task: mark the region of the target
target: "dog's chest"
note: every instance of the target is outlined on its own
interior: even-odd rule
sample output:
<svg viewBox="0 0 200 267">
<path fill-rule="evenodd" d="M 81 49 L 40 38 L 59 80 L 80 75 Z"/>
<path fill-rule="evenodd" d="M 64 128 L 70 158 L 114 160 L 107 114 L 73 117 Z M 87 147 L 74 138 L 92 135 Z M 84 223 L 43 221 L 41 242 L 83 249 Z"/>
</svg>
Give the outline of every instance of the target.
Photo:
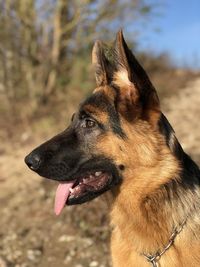
<svg viewBox="0 0 200 267">
<path fill-rule="evenodd" d="M 131 241 L 130 237 L 122 236 L 122 233 L 116 227 L 112 233 L 111 241 L 112 265 L 114 267 L 139 267 L 137 266 L 146 267 L 153 267 L 154 265 L 147 260 L 143 254 L 142 251 L 138 251 L 134 243 L 134 236 Z M 200 244 L 190 244 L 187 247 L 187 241 L 182 238 L 178 239 L 174 244 L 159 260 L 155 266 L 164 267 L 195 267 L 200 266 L 200 256 L 198 252 L 200 247 Z"/>
</svg>

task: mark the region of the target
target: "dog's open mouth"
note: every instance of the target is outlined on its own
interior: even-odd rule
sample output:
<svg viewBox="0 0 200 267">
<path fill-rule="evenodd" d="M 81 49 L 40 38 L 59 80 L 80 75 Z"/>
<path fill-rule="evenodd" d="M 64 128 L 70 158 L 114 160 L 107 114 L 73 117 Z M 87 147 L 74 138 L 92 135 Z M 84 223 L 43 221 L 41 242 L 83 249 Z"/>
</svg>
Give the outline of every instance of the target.
<svg viewBox="0 0 200 267">
<path fill-rule="evenodd" d="M 59 215 L 66 204 L 76 204 L 81 200 L 85 198 L 89 195 L 91 197 L 106 190 L 109 186 L 112 180 L 112 175 L 106 172 L 102 171 L 97 171 L 93 172 L 87 173 L 80 177 L 72 181 L 69 181 L 60 183 L 58 187 L 56 192 L 55 203 L 55 208 L 54 208 L 56 215 Z"/>
</svg>

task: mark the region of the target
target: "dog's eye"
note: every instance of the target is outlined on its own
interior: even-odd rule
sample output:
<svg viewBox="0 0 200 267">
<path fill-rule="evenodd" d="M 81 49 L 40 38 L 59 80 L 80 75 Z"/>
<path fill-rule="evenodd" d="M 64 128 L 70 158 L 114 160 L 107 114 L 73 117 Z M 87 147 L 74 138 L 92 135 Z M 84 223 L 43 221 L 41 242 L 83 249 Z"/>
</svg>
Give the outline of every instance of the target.
<svg viewBox="0 0 200 267">
<path fill-rule="evenodd" d="M 86 118 L 83 123 L 82 126 L 84 128 L 91 128 L 95 126 L 96 124 L 96 122 L 94 120 Z"/>
</svg>

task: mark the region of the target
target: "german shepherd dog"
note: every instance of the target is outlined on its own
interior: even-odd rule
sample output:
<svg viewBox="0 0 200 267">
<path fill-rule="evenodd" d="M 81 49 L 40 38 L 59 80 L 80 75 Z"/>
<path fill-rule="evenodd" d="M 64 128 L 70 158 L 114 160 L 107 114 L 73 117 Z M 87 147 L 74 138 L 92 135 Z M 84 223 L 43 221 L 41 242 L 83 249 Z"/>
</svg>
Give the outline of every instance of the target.
<svg viewBox="0 0 200 267">
<path fill-rule="evenodd" d="M 110 206 L 110 216 L 112 228 L 111 245 L 113 267 L 148 267 L 152 266 L 171 267 L 200 267 L 200 169 L 183 150 L 177 139 L 173 130 L 168 121 L 161 111 L 158 97 L 156 91 L 145 72 L 128 47 L 121 31 L 119 31 L 113 46 L 109 47 L 99 41 L 95 43 L 92 54 L 92 60 L 95 67 L 95 72 L 97 87 L 90 96 L 80 105 L 79 109 L 72 117 L 71 123 L 68 128 L 32 151 L 25 159 L 26 164 L 34 171 L 40 175 L 59 182 L 55 200 L 55 212 L 59 215 L 65 204 L 70 205 L 80 204 L 91 200 L 106 192 L 112 199 Z"/>
</svg>

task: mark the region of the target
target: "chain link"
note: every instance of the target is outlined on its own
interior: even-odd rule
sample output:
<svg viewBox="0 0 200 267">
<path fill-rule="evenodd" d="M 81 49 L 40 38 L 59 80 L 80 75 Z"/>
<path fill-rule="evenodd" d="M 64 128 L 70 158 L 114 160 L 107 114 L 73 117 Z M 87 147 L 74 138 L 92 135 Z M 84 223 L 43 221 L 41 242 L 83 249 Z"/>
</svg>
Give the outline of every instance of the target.
<svg viewBox="0 0 200 267">
<path fill-rule="evenodd" d="M 158 262 L 162 256 L 173 244 L 177 235 L 183 230 L 185 223 L 186 225 L 187 218 L 177 227 L 175 227 L 174 231 L 173 231 L 171 236 L 170 236 L 168 244 L 165 246 L 164 246 L 163 250 L 159 250 L 154 254 L 147 254 L 143 253 L 143 255 L 147 260 L 149 262 L 152 264 L 152 267 L 158 267 Z"/>
</svg>

